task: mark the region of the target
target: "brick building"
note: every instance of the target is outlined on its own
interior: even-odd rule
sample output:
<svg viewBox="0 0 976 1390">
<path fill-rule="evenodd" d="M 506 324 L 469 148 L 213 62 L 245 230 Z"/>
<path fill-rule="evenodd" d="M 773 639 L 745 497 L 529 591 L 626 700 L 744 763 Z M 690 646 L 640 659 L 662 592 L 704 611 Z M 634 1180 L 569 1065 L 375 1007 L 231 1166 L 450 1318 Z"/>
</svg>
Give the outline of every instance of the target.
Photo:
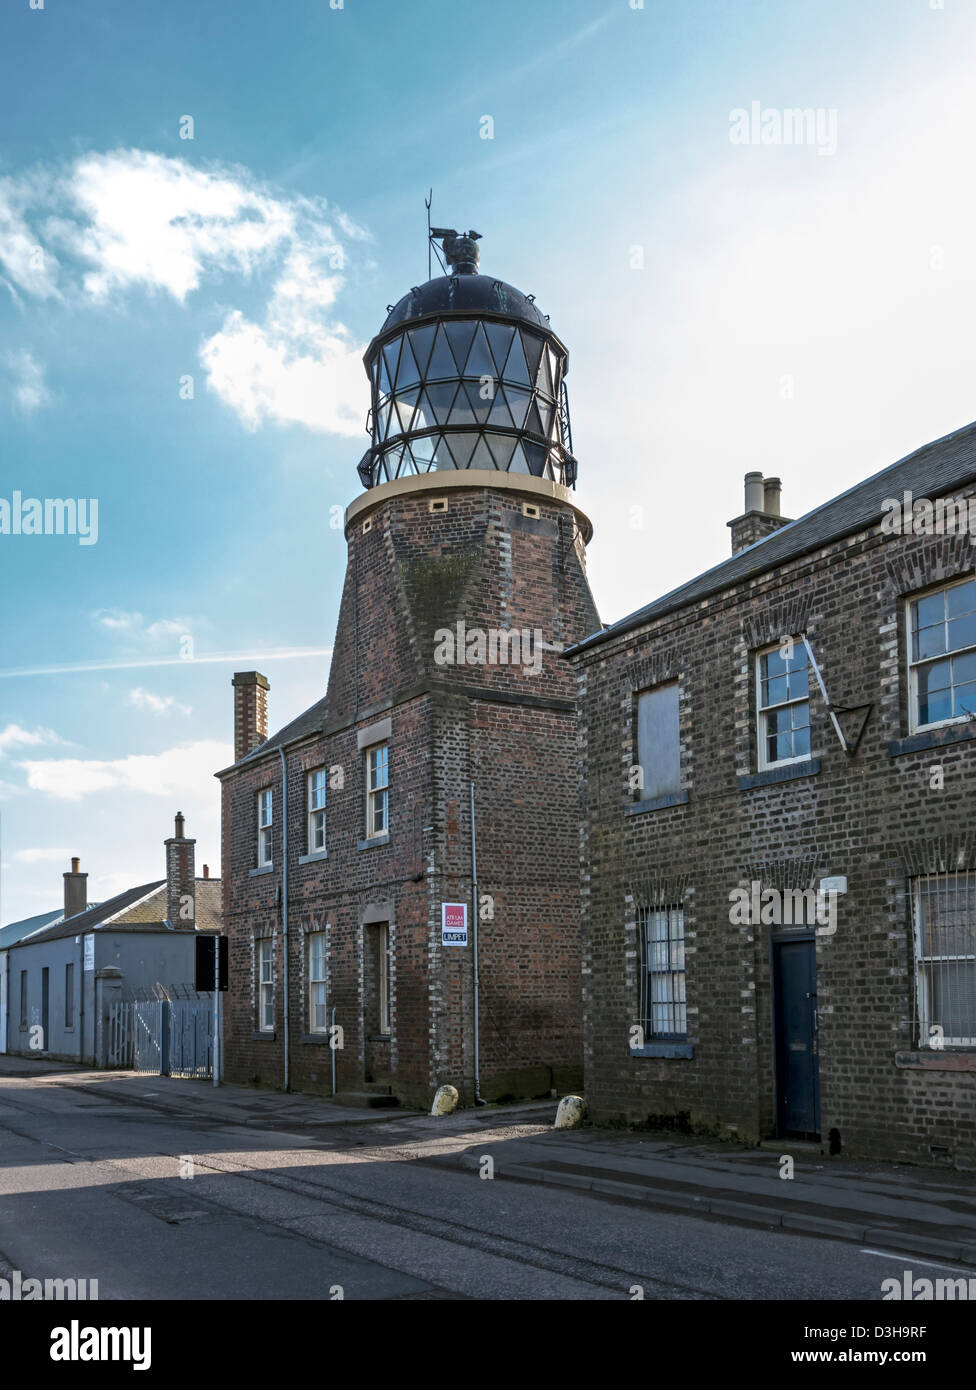
<svg viewBox="0 0 976 1390">
<path fill-rule="evenodd" d="M 567 351 L 529 297 L 479 271 L 476 237 L 444 233 L 451 273 L 412 290 L 393 309 L 363 358 L 372 386 L 371 445 L 358 467 L 364 490 L 346 510 L 348 562 L 325 697 L 270 738 L 267 734 L 268 682 L 257 671 L 235 675 L 235 765 L 221 773 L 225 928 L 231 941 L 224 1072 L 228 1079 L 309 1091 L 335 1089 L 426 1106 L 440 1084 L 454 1084 L 465 1100 L 537 1095 L 578 1085 L 582 1071 L 575 684 L 561 651 L 599 626 L 584 572 L 590 524 L 574 503 L 575 476 L 565 389 Z"/>
<path fill-rule="evenodd" d="M 578 677 L 585 804 L 582 932 L 586 1098 L 594 1119 L 662 1125 L 756 1141 L 774 1136 L 812 1139 L 837 1153 L 976 1165 L 976 613 L 976 429 L 973 424 L 927 446 L 791 523 L 780 515 L 779 480 L 747 475 L 745 513 L 732 522 L 732 558 L 576 646 L 570 656 Z"/>
</svg>

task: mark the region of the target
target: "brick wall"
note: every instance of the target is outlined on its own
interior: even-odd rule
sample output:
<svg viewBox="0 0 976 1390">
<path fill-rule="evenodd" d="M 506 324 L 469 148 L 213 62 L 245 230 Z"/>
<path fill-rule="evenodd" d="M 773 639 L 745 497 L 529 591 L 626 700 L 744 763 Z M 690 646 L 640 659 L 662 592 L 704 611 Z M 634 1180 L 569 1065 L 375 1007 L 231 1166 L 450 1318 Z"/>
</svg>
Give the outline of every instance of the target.
<svg viewBox="0 0 976 1390">
<path fill-rule="evenodd" d="M 976 1055 L 918 1050 L 914 1027 L 914 960 L 905 880 L 943 868 L 976 870 L 972 817 L 976 778 L 976 722 L 951 732 L 962 740 L 930 748 L 907 744 L 905 598 L 922 588 L 974 572 L 969 536 L 884 537 L 876 527 L 783 565 L 779 569 L 597 646 L 575 657 L 582 711 L 578 750 L 585 793 L 582 931 L 586 1092 L 591 1114 L 600 1121 L 669 1123 L 753 1141 L 776 1132 L 769 928 L 730 925 L 729 890 L 756 880 L 769 887 L 804 887 L 829 874 L 848 877 L 835 935 L 817 935 L 821 1134 L 836 1131 L 845 1153 L 976 1164 Z M 757 772 L 754 659 L 757 648 L 806 629 L 834 706 L 873 705 L 857 754 L 844 754 L 811 674 L 812 757 L 820 769 L 791 780 L 744 787 L 739 781 Z M 694 1057 L 635 1057 L 627 1044 L 638 1013 L 637 910 L 642 903 L 684 900 L 687 940 L 688 1038 Z M 683 803 L 635 814 L 626 774 L 635 761 L 634 693 L 670 678 L 679 681 Z M 846 733 L 857 732 L 862 715 L 842 715 Z M 944 789 L 932 786 L 935 765 L 943 767 Z"/>
<path fill-rule="evenodd" d="M 447 477 L 434 494 L 377 495 L 377 508 L 347 526 L 349 556 L 326 700 L 300 738 L 288 747 L 290 1082 L 294 1089 L 329 1090 L 331 1057 L 326 1041 L 307 1036 L 306 934 L 327 931 L 328 1003 L 343 1031 L 343 1048 L 336 1053 L 339 1090 L 387 1080 L 404 1103 L 427 1105 L 437 1085 L 451 1082 L 470 1101 L 474 1086 L 473 950 L 441 945 L 441 902 L 472 900 L 470 782 L 475 782 L 479 893 L 485 901 L 480 928 L 480 1065 L 483 1096 L 530 1095 L 578 1085 L 581 1073 L 575 684 L 559 649 L 599 627 L 582 566 L 571 507 L 532 495 L 539 517 L 524 516 L 521 497 L 500 489 L 453 488 Z M 222 774 L 225 921 L 231 944 L 226 1061 L 227 1078 L 280 1087 L 284 1083 L 281 794 L 280 756 L 270 749 Z M 438 633 L 460 622 L 470 630 L 538 628 L 547 647 L 537 652 L 534 640 L 523 664 L 447 664 L 437 661 Z M 390 719 L 390 842 L 361 848 L 365 833 L 365 781 L 359 732 Z M 372 1030 L 370 927 L 390 922 L 392 1037 L 382 1044 Z M 343 772 L 327 794 L 327 857 L 299 863 L 306 850 L 304 775 L 318 766 Z M 255 937 L 264 933 L 275 939 L 275 1034 L 255 1036 Z M 264 785 L 275 788 L 274 865 L 269 873 L 256 874 L 256 796 Z M 447 511 L 430 511 L 430 495 L 447 498 Z"/>
</svg>

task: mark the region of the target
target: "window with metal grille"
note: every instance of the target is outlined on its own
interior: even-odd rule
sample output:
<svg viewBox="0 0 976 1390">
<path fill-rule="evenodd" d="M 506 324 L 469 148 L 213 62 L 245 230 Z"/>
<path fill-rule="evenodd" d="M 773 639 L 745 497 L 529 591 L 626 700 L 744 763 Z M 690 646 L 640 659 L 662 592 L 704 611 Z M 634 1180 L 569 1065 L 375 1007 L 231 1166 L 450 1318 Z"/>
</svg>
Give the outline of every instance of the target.
<svg viewBox="0 0 976 1390">
<path fill-rule="evenodd" d="M 258 942 L 258 959 L 259 993 L 258 1006 L 260 1031 L 270 1032 L 274 1030 L 274 979 L 273 942 L 271 938 L 264 938 Z"/>
<path fill-rule="evenodd" d="M 638 912 L 641 950 L 640 1003 L 641 1026 L 646 1041 L 684 1041 L 687 1036 L 685 960 L 684 947 L 684 911 L 679 905 L 652 908 L 642 907 Z"/>
<path fill-rule="evenodd" d="M 911 732 L 976 717 L 976 579 L 970 578 L 962 582 L 946 586 L 909 602 L 908 638 L 909 642 L 910 725 Z"/>
<path fill-rule="evenodd" d="M 308 982 L 308 1013 L 310 1033 L 326 1033 L 328 1029 L 326 998 L 326 975 L 325 932 L 313 932 L 307 936 Z"/>
<path fill-rule="evenodd" d="M 791 639 L 757 655 L 757 693 L 759 769 L 764 770 L 781 764 L 806 760 L 810 755 L 810 713 L 807 651 L 803 642 Z"/>
<path fill-rule="evenodd" d="M 307 849 L 308 854 L 323 852 L 326 847 L 326 770 L 322 768 L 309 772 L 307 780 Z"/>
<path fill-rule="evenodd" d="M 959 871 L 916 878 L 910 883 L 914 937 L 917 1045 L 930 1047 L 955 1046 L 976 1047 L 976 873 Z"/>
</svg>

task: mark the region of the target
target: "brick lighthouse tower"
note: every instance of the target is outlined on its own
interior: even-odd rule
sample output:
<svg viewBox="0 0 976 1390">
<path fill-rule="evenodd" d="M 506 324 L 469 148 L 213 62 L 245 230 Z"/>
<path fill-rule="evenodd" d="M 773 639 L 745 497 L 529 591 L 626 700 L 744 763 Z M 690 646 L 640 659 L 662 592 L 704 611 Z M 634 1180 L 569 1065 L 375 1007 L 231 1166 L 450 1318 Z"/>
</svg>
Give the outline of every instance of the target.
<svg viewBox="0 0 976 1390">
<path fill-rule="evenodd" d="M 545 1094 L 578 1086 L 582 1069 L 575 687 L 561 651 L 600 626 L 584 573 L 590 523 L 577 507 L 565 380 L 568 353 L 530 297 L 478 270 L 477 235 L 437 230 L 451 273 L 412 290 L 395 305 L 363 358 L 371 380 L 370 446 L 358 467 L 363 490 L 346 511 L 347 566 L 326 697 L 268 739 L 265 681 L 256 671 L 235 676 L 235 765 L 223 773 L 225 924 L 231 939 L 231 980 L 226 1047 L 227 1079 L 330 1092 L 346 1096 L 426 1106 L 438 1085 L 453 1084 L 465 1101 Z"/>
</svg>

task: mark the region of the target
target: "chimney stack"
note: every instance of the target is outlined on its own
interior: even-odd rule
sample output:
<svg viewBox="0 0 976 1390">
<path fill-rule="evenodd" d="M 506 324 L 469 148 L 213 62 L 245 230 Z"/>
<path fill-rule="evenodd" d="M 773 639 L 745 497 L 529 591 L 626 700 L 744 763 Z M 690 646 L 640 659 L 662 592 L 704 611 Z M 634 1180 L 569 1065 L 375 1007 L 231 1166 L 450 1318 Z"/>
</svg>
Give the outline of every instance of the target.
<svg viewBox="0 0 976 1390">
<path fill-rule="evenodd" d="M 176 814 L 175 821 L 175 835 L 165 841 L 166 855 L 166 884 L 167 920 L 176 929 L 194 929 L 195 913 L 195 840 L 185 838 L 185 820 L 181 812 Z"/>
<path fill-rule="evenodd" d="M 764 479 L 761 472 L 751 471 L 745 474 L 744 485 L 744 513 L 728 523 L 732 531 L 732 551 L 734 555 L 762 540 L 788 523 L 790 519 L 781 516 L 781 481 L 777 476 Z"/>
<path fill-rule="evenodd" d="M 80 872 L 80 857 L 71 857 L 71 871 L 63 873 L 64 887 L 64 915 L 67 919 L 87 910 L 87 880 L 88 874 Z"/>
<path fill-rule="evenodd" d="M 267 679 L 260 672 L 237 672 L 231 681 L 234 688 L 234 753 L 236 763 L 267 739 L 267 693 L 270 687 Z"/>
</svg>

